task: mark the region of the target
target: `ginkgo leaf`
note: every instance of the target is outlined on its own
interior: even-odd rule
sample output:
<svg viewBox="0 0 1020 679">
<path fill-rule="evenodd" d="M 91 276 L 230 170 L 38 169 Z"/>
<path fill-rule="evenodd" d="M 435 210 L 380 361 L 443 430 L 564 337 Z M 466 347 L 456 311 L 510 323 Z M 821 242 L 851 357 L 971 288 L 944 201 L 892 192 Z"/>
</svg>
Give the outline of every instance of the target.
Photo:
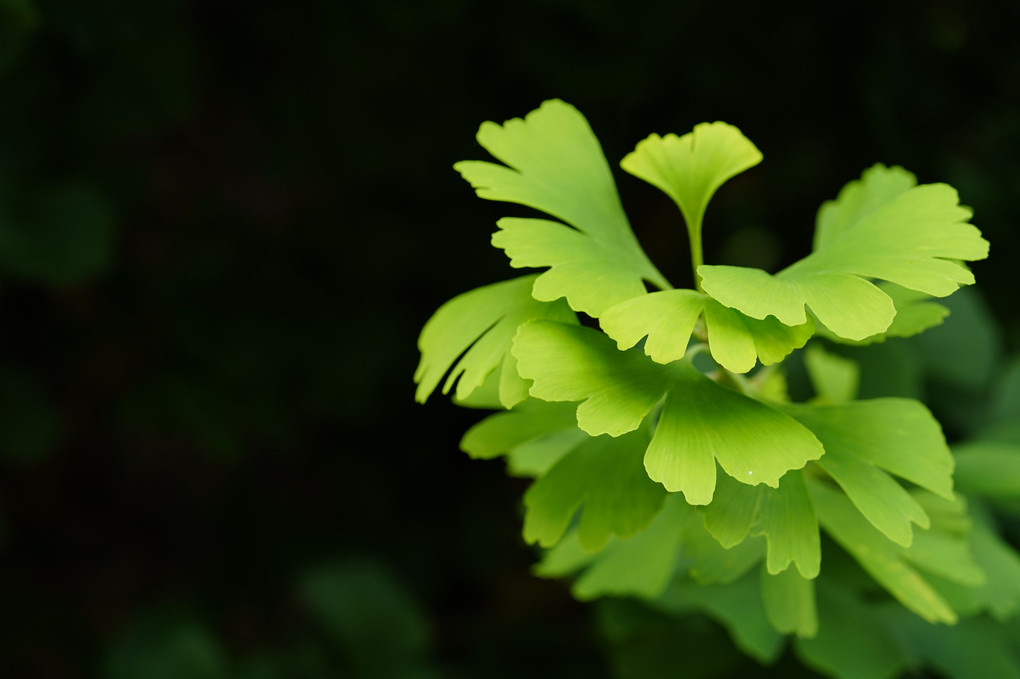
<svg viewBox="0 0 1020 679">
<path fill-rule="evenodd" d="M 820 570 L 821 555 L 818 525 L 814 509 L 804 483 L 803 472 L 794 469 L 781 479 L 778 489 L 745 486 L 728 479 L 720 479 L 714 501 L 699 509 L 703 515 L 705 528 L 727 549 L 742 543 L 748 535 L 765 537 L 767 546 L 767 570 L 771 575 L 786 571 L 792 562 L 804 578 L 816 578 Z"/>
<path fill-rule="evenodd" d="M 896 312 L 891 298 L 867 279 L 880 279 L 936 297 L 946 297 L 961 286 L 974 283 L 973 275 L 961 261 L 984 259 L 988 253 L 988 244 L 975 226 L 966 223 L 973 213 L 959 204 L 956 190 L 945 184 L 920 185 L 898 192 L 888 186 L 902 187 L 904 178 L 879 165 L 865 171 L 860 182 L 866 188 L 872 184 L 882 184 L 881 190 L 864 191 L 876 197 L 866 210 L 846 208 L 825 224 L 815 252 L 773 276 L 759 269 L 724 266 L 703 266 L 698 269 L 704 290 L 719 302 L 759 320 L 771 315 L 791 327 L 806 322 L 805 307 L 809 307 L 817 319 L 837 336 L 857 341 L 888 330 Z M 835 201 L 838 209 L 849 188 Z"/>
<path fill-rule="evenodd" d="M 508 472 L 513 475 L 538 477 L 542 475 L 565 455 L 589 438 L 585 433 L 577 428 L 575 410 L 570 404 L 552 403 L 530 398 L 509 411 L 496 413 L 487 417 L 470 428 L 461 439 L 460 448 L 474 459 L 489 459 L 502 455 L 506 455 Z"/>
<path fill-rule="evenodd" d="M 727 628 L 735 644 L 740 650 L 763 663 L 771 663 L 779 656 L 783 647 L 783 638 L 770 623 L 763 605 L 759 580 L 756 574 L 750 573 L 735 582 L 723 585 L 702 585 L 681 581 L 675 583 L 667 589 L 663 596 L 651 603 L 656 608 L 675 613 L 697 610 L 716 620 Z"/>
<path fill-rule="evenodd" d="M 631 595 L 649 599 L 660 596 L 673 578 L 681 551 L 682 537 L 688 525 L 699 520 L 696 513 L 677 495 L 667 497 L 660 512 L 648 526 L 629 538 L 610 538 L 604 549 L 597 553 L 586 552 L 581 545 L 576 531 L 572 531 L 553 548 L 546 552 L 542 560 L 534 569 L 536 574 L 545 577 L 561 577 L 585 569 L 573 584 L 572 591 L 582 602 L 604 596 L 622 596 Z"/>
<path fill-rule="evenodd" d="M 818 630 L 818 616 L 815 599 L 815 581 L 802 576 L 792 568 L 773 575 L 763 568 L 760 572 L 763 605 L 769 621 L 777 631 L 786 634 L 795 633 L 800 637 L 814 637 Z"/>
<path fill-rule="evenodd" d="M 552 403 L 530 399 L 511 410 L 490 415 L 470 428 L 461 439 L 460 448 L 474 459 L 491 459 L 504 454 L 530 441 L 562 431 L 576 428 L 575 409 L 568 404 Z"/>
<path fill-rule="evenodd" d="M 665 290 L 671 286 L 648 259 L 635 238 L 621 204 L 612 174 L 598 141 L 584 116 L 572 106 L 560 100 L 549 100 L 522 119 L 509 120 L 502 125 L 490 122 L 482 124 L 477 136 L 479 143 L 505 165 L 481 161 L 462 161 L 453 166 L 474 187 L 481 198 L 517 203 L 543 211 L 567 224 L 539 219 L 504 219 L 499 222 L 500 231 L 493 236 L 493 245 L 505 250 L 514 267 L 551 267 L 534 281 L 534 297 L 549 302 L 564 296 L 573 309 L 597 316 L 614 303 L 646 293 L 643 279 Z"/>
<path fill-rule="evenodd" d="M 765 535 L 767 542 L 767 573 L 772 574 L 782 573 L 793 562 L 802 576 L 809 579 L 817 577 L 820 570 L 821 552 L 817 518 L 805 485 L 804 476 L 799 469 L 784 476 L 777 489 L 762 489 L 755 519 L 750 530 L 751 535 Z"/>
<path fill-rule="evenodd" d="M 950 581 L 934 582 L 935 586 L 961 616 L 971 616 L 986 610 L 999 621 L 1010 620 L 1020 609 L 1020 554 L 995 533 L 991 518 L 985 510 L 979 507 L 977 512 L 972 511 L 976 521 L 969 533 L 969 547 L 974 559 L 985 574 L 985 582 L 979 585 L 964 585 Z"/>
<path fill-rule="evenodd" d="M 627 300 L 608 309 L 599 319 L 602 329 L 615 340 L 621 350 L 629 349 L 645 337 L 644 352 L 656 362 L 665 364 L 683 358 L 699 317 L 703 317 L 710 351 L 714 359 L 727 370 L 738 373 L 746 373 L 754 367 L 759 358 L 764 365 L 776 364 L 794 350 L 804 345 L 813 333 L 813 324 L 810 320 L 801 326 L 789 327 L 772 318 L 761 320 L 751 318 L 720 304 L 706 295 L 692 290 L 669 290 L 656 292 Z"/>
<path fill-rule="evenodd" d="M 889 540 L 866 520 L 843 494 L 818 481 L 808 483 L 812 500 L 822 526 L 833 539 L 856 559 L 868 573 L 906 607 L 929 622 L 955 623 L 958 616 L 936 589 L 914 569 L 912 564 L 922 564 L 926 570 L 937 570 L 942 552 L 934 549 L 918 553 L 917 539 L 910 549 L 899 546 Z"/>
<path fill-rule="evenodd" d="M 992 498 L 1020 498 L 1020 444 L 994 441 L 973 441 L 954 446 L 957 467 L 956 477 L 959 487 L 966 492 L 973 492 Z"/>
<path fill-rule="evenodd" d="M 892 323 L 884 332 L 858 340 L 851 340 L 840 337 L 819 324 L 816 329 L 818 335 L 831 341 L 849 345 L 867 345 L 885 341 L 886 339 L 911 337 L 942 324 L 951 312 L 945 305 L 932 301 L 932 296 L 886 282 L 880 282 L 877 287 L 890 297 L 896 310 Z"/>
<path fill-rule="evenodd" d="M 727 550 L 702 526 L 695 524 L 689 525 L 683 539 L 683 555 L 687 571 L 691 578 L 700 584 L 727 584 L 740 578 L 766 557 L 766 545 L 763 539 L 756 538 L 746 539 Z"/>
<path fill-rule="evenodd" d="M 818 210 L 813 241 L 813 250 L 822 249 L 836 240 L 865 216 L 917 185 L 916 176 L 899 166 L 887 167 L 881 164 L 876 164 L 864 172 L 861 179 L 849 182 L 843 188 L 835 200 L 826 201 Z"/>
<path fill-rule="evenodd" d="M 762 154 L 736 127 L 722 122 L 696 124 L 692 132 L 679 136 L 670 133 L 663 137 L 653 134 L 637 144 L 636 148 L 622 160 L 621 167 L 626 171 L 654 185 L 671 197 L 681 210 L 688 229 L 693 261 L 695 268 L 701 263 L 701 233 L 704 213 L 711 198 L 719 187 L 729 179 L 761 162 Z"/>
<path fill-rule="evenodd" d="M 1010 625 L 998 624 L 984 617 L 966 619 L 951 627 L 931 625 L 911 616 L 898 607 L 885 607 L 879 610 L 885 628 L 893 632 L 903 651 L 916 665 L 921 664 L 935 669 L 934 675 L 951 679 L 995 678 L 1000 679 L 1020 679 L 1020 627 L 1014 622 Z"/>
<path fill-rule="evenodd" d="M 856 362 L 825 350 L 820 344 L 812 343 L 804 353 L 804 361 L 808 376 L 816 395 L 815 403 L 837 404 L 851 401 L 857 396 L 860 374 L 860 369 Z"/>
<path fill-rule="evenodd" d="M 911 545 L 912 533 L 911 522 L 927 529 L 930 520 L 924 510 L 906 490 L 885 472 L 890 472 L 947 498 L 952 498 L 953 460 L 937 421 L 921 403 L 907 399 L 885 398 L 834 405 L 786 405 L 783 410 L 805 425 L 821 440 L 827 453 L 816 463 L 838 483 L 858 510 L 878 529 L 890 539 L 903 546 Z"/>
<path fill-rule="evenodd" d="M 716 486 L 716 462 L 730 475 L 748 485 L 765 484 L 776 488 L 783 474 L 823 455 L 822 446 L 811 432 L 771 406 L 724 387 L 698 372 L 687 360 L 661 366 L 634 349 L 621 353 L 608 337 L 591 329 L 543 320 L 522 325 L 514 340 L 513 350 L 521 376 L 533 380 L 530 395 L 548 401 L 581 401 L 576 412 L 579 426 L 593 436 L 607 433 L 615 437 L 637 428 L 654 407 L 662 402 L 661 412 L 645 456 L 645 467 L 651 479 L 661 483 L 671 492 L 682 491 L 690 504 L 709 504 Z"/>
<path fill-rule="evenodd" d="M 590 438 L 568 453 L 530 487 L 524 497 L 525 508 L 524 535 L 526 541 L 549 547 L 556 544 L 563 535 L 577 511 L 581 509 L 578 525 L 578 538 L 583 548 L 590 551 L 600 550 L 612 534 L 627 538 L 647 526 L 659 511 L 666 496 L 662 487 L 649 479 L 643 468 L 642 457 L 649 440 L 646 432 L 640 430 L 615 438 L 604 436 Z"/>
<path fill-rule="evenodd" d="M 818 583 L 817 597 L 819 625 L 818 634 L 812 638 L 798 638 L 795 643 L 797 654 L 804 664 L 839 679 L 896 679 L 908 668 L 908 659 L 899 648 L 873 607 L 865 604 L 859 594 L 828 578 L 822 578 Z"/>
<path fill-rule="evenodd" d="M 529 294 L 536 276 L 529 275 L 481 287 L 455 297 L 441 306 L 425 325 L 418 340 L 421 359 L 415 373 L 416 401 L 424 403 L 450 370 L 442 391 L 448 393 L 456 381 L 456 398 L 464 399 L 481 386 L 494 370 L 500 369 L 499 396 L 504 407 L 511 407 L 527 397 L 527 385 L 517 373 L 514 359 L 509 353 L 510 343 L 519 324 L 534 318 L 546 318 L 566 323 L 577 322 L 574 313 L 562 302 L 545 303 L 537 301 Z"/>
</svg>

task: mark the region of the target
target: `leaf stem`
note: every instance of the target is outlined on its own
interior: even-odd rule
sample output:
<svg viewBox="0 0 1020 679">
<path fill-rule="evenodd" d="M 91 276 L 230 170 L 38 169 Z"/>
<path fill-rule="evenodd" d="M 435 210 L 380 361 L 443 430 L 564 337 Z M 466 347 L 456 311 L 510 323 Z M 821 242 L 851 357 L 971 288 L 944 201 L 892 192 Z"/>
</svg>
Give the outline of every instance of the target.
<svg viewBox="0 0 1020 679">
<path fill-rule="evenodd" d="M 698 273 L 698 269 L 703 263 L 703 257 L 701 233 L 702 227 L 702 216 L 698 215 L 695 219 L 687 220 L 688 224 L 688 232 L 691 255 L 692 271 L 696 288 L 700 292 L 704 292 L 702 287 L 701 278 Z"/>
</svg>

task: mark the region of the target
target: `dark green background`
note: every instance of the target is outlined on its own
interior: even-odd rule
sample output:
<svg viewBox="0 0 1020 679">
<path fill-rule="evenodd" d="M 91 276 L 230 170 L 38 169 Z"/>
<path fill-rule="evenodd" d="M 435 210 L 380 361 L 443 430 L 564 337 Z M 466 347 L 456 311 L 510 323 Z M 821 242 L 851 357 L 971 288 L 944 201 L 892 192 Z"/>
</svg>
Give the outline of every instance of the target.
<svg viewBox="0 0 1020 679">
<path fill-rule="evenodd" d="M 684 132 L 703 120 L 736 123 L 763 151 L 766 161 L 719 192 L 706 224 L 706 260 L 772 268 L 807 254 L 816 207 L 873 162 L 905 165 L 923 182 L 946 181 L 956 186 L 992 245 L 992 259 L 973 268 L 1014 352 L 1020 332 L 1015 263 L 1020 219 L 1020 4 L 1013 2 L 824 3 L 824 9 L 782 11 L 765 3 L 701 2 L 357 2 L 0 0 L 0 676 L 30 677 L 608 676 L 606 651 L 587 608 L 572 601 L 564 586 L 529 576 L 534 556 L 519 537 L 518 499 L 524 483 L 504 477 L 501 463 L 470 462 L 456 447 L 461 432 L 478 417 L 438 398 L 421 407 L 412 402 L 417 332 L 436 306 L 459 292 L 512 275 L 487 240 L 496 219 L 514 208 L 480 201 L 450 167 L 456 160 L 486 157 L 472 137 L 480 122 L 521 116 L 551 97 L 564 98 L 587 114 L 613 165 L 649 132 Z M 654 189 L 618 172 L 624 203 L 653 260 L 677 285 L 689 284 L 687 242 L 673 205 Z"/>
</svg>

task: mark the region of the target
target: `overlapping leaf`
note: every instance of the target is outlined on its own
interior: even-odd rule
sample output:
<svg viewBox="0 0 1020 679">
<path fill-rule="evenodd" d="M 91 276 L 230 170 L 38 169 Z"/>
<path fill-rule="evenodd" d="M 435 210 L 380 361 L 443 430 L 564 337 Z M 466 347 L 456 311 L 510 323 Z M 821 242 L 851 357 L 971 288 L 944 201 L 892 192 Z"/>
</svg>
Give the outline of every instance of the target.
<svg viewBox="0 0 1020 679">
<path fill-rule="evenodd" d="M 885 398 L 834 405 L 785 405 L 782 409 L 810 429 L 821 440 L 826 452 L 817 464 L 839 484 L 857 509 L 878 529 L 896 543 L 907 547 L 911 542 L 911 522 L 927 529 L 929 521 L 925 511 L 907 491 L 886 472 L 892 473 L 946 498 L 952 498 L 952 479 L 953 461 L 937 421 L 921 403 L 907 399 Z"/>
<path fill-rule="evenodd" d="M 703 317 L 709 348 L 714 359 L 727 370 L 738 373 L 746 373 L 754 367 L 759 358 L 764 365 L 776 364 L 794 350 L 804 345 L 813 333 L 814 325 L 810 320 L 799 326 L 789 327 L 772 318 L 757 320 L 720 304 L 706 295 L 692 290 L 670 290 L 656 292 L 627 300 L 611 307 L 599 318 L 602 329 L 617 342 L 621 350 L 629 349 L 645 337 L 644 352 L 655 361 L 664 364 L 683 358 L 698 319 Z"/>
<path fill-rule="evenodd" d="M 757 487 L 752 488 L 721 478 L 717 488 L 717 494 L 712 503 L 701 509 L 706 529 L 728 550 L 742 543 L 748 535 L 765 537 L 767 545 L 767 572 L 774 575 L 784 572 L 793 562 L 802 576 L 809 579 L 817 576 L 820 570 L 821 554 L 818 524 L 814 509 L 806 489 L 802 472 L 794 470 L 784 476 L 777 489 Z"/>
<path fill-rule="evenodd" d="M 789 569 L 777 574 L 771 574 L 765 569 L 761 569 L 762 599 L 768 620 L 777 631 L 784 633 L 794 633 L 801 637 L 814 637 L 818 629 L 818 617 L 815 599 L 815 581 L 804 577 L 793 569 Z"/>
<path fill-rule="evenodd" d="M 545 577 L 563 577 L 584 570 L 571 587 L 574 594 L 579 600 L 589 600 L 604 596 L 636 596 L 649 599 L 659 597 L 674 577 L 681 552 L 684 532 L 699 521 L 697 514 L 678 495 L 666 497 L 662 510 L 646 528 L 626 539 L 611 538 L 603 549 L 596 553 L 584 550 L 575 531 L 571 532 L 549 551 L 535 568 L 536 574 Z"/>
<path fill-rule="evenodd" d="M 482 124 L 477 137 L 480 144 L 505 165 L 481 161 L 463 161 L 454 166 L 483 198 L 516 203 L 544 211 L 567 224 L 541 219 L 505 218 L 498 223 L 500 230 L 493 237 L 493 245 L 505 250 L 514 267 L 551 267 L 534 281 L 533 294 L 537 300 L 552 301 L 564 296 L 573 309 L 595 316 L 619 301 L 645 294 L 644 279 L 663 289 L 671 287 L 648 259 L 635 238 L 622 207 L 610 169 L 598 141 L 584 117 L 575 108 L 559 100 L 549 100 L 523 119 L 513 119 L 501 125 L 489 122 Z"/>
<path fill-rule="evenodd" d="M 579 542 L 584 549 L 591 551 L 602 549 L 611 535 L 629 537 L 647 526 L 659 511 L 667 494 L 662 487 L 649 479 L 642 465 L 642 458 L 649 441 L 646 431 L 640 430 L 615 438 L 604 435 L 586 440 L 569 452 L 531 486 L 524 497 L 525 508 L 524 535 L 526 540 L 547 547 L 557 544 L 577 512 L 581 508 L 577 531 Z"/>
<path fill-rule="evenodd" d="M 544 303 L 536 301 L 529 293 L 536 276 L 530 275 L 481 287 L 455 297 L 441 306 L 425 325 L 418 340 L 421 359 L 415 373 L 416 400 L 423 403 L 449 372 L 442 391 L 447 394 L 456 382 L 456 396 L 462 400 L 480 387 L 494 370 L 500 369 L 499 398 L 504 407 L 511 407 L 526 398 L 528 385 L 517 373 L 516 363 L 508 350 L 514 334 L 521 323 L 534 318 L 545 318 L 567 323 L 576 322 L 576 318 L 567 305 L 561 302 Z"/>
<path fill-rule="evenodd" d="M 851 345 L 866 345 L 884 341 L 891 338 L 905 338 L 913 336 L 940 325 L 950 315 L 950 310 L 942 304 L 933 301 L 930 295 L 915 291 L 887 282 L 880 282 L 876 286 L 891 298 L 895 309 L 895 316 L 889 327 L 883 332 L 858 340 L 845 339 L 833 333 L 823 326 L 817 326 L 816 330 L 818 335 L 835 342 Z"/>
<path fill-rule="evenodd" d="M 808 485 L 822 528 L 842 547 L 880 584 L 907 608 L 929 622 L 954 623 L 957 619 L 956 613 L 941 594 L 915 568 L 967 585 L 977 585 L 984 581 L 984 574 L 969 552 L 966 536 L 952 530 L 942 530 L 935 526 L 931 530 L 917 534 L 911 547 L 902 547 L 892 542 L 863 517 L 845 496 L 823 483 L 814 481 Z M 963 507 L 955 504 L 956 516 L 962 515 Z"/>
<path fill-rule="evenodd" d="M 988 244 L 975 227 L 967 223 L 972 211 L 958 204 L 957 191 L 945 184 L 913 186 L 913 178 L 900 169 L 877 165 L 864 172 L 860 181 L 849 184 L 835 201 L 820 209 L 815 252 L 773 276 L 761 270 L 727 266 L 700 266 L 703 289 L 720 303 L 759 320 L 771 315 L 790 327 L 805 323 L 807 306 L 822 324 L 839 337 L 857 341 L 887 331 L 896 313 L 891 298 L 867 279 L 880 279 L 939 298 L 975 281 L 972 274 L 960 260 L 974 261 L 988 256 Z"/>
<path fill-rule="evenodd" d="M 530 394 L 547 401 L 581 401 L 576 413 L 579 427 L 594 436 L 605 434 L 617 436 L 635 429 L 661 401 L 663 407 L 644 458 L 648 475 L 672 492 L 681 490 L 692 505 L 710 503 L 716 484 L 716 462 L 730 475 L 748 485 L 765 484 L 776 487 L 783 474 L 821 456 L 823 448 L 811 432 L 772 407 L 717 384 L 683 361 L 664 366 L 654 363 L 637 350 L 622 352 L 602 333 L 586 328 L 548 321 L 536 321 L 520 326 L 512 348 L 521 376 L 534 381 Z"/>
<path fill-rule="evenodd" d="M 509 412 L 500 412 L 489 416 L 469 429 L 461 439 L 460 448 L 475 459 L 489 459 L 502 455 L 506 455 L 508 472 L 514 475 L 538 477 L 542 475 L 565 455 L 589 438 L 587 434 L 577 428 L 575 410 L 570 404 L 550 403 L 529 398 Z"/>
</svg>

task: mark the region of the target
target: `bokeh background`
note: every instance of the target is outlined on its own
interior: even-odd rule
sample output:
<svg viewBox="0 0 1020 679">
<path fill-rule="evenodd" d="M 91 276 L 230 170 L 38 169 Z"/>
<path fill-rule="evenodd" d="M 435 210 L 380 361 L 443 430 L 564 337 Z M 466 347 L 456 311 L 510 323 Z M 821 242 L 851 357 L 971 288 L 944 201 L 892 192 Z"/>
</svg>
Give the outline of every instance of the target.
<svg viewBox="0 0 1020 679">
<path fill-rule="evenodd" d="M 495 220 L 514 209 L 480 201 L 450 167 L 457 160 L 486 157 L 473 138 L 480 122 L 522 116 L 547 98 L 562 97 L 587 114 L 613 165 L 648 133 L 684 132 L 703 120 L 736 123 L 763 150 L 765 162 L 720 191 L 706 224 L 706 260 L 773 268 L 806 255 L 817 206 L 873 162 L 904 165 L 925 181 L 955 185 L 993 246 L 991 259 L 975 266 L 985 311 L 1005 328 L 995 352 L 1020 348 L 1017 266 L 1020 194 L 1020 3 L 967 1 L 824 3 L 801 10 L 738 2 L 619 3 L 608 0 L 426 1 L 0 0 L 0 677 L 203 677 L 609 677 L 613 661 L 591 608 L 574 602 L 564 585 L 529 575 L 536 554 L 520 539 L 519 498 L 525 483 L 505 476 L 501 462 L 471 462 L 456 448 L 461 432 L 479 417 L 436 397 L 423 406 L 412 402 L 417 332 L 436 306 L 461 291 L 511 276 L 503 254 L 487 245 Z M 676 284 L 690 283 L 686 240 L 674 206 L 655 189 L 618 172 L 624 204 L 653 261 Z M 959 355 L 992 351 L 963 332 Z"/>
</svg>

